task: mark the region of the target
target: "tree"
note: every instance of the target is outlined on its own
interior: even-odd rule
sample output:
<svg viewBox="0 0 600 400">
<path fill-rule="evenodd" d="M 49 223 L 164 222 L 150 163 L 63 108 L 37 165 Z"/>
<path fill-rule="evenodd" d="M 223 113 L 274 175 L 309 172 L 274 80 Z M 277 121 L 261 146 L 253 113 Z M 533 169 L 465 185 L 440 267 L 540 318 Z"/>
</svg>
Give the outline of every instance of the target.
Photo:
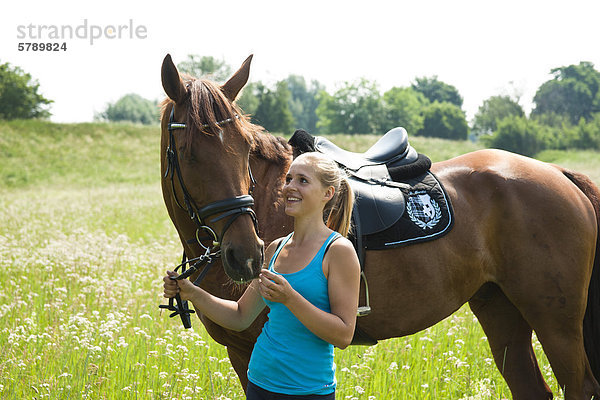
<svg viewBox="0 0 600 400">
<path fill-rule="evenodd" d="M 477 136 L 493 134 L 492 133 L 497 130 L 497 122 L 502 119 L 510 116 L 523 117 L 525 114 L 522 107 L 515 101 L 508 96 L 492 96 L 484 101 L 478 110 L 474 117 L 472 132 Z"/>
<path fill-rule="evenodd" d="M 45 98 L 38 92 L 39 88 L 39 84 L 30 74 L 26 73 L 20 68 L 16 66 L 12 69 L 9 63 L 0 64 L 0 119 L 4 119 L 8 120 L 17 119 L 47 118 L 51 115 L 46 106 L 54 101 Z"/>
<path fill-rule="evenodd" d="M 260 82 L 251 82 L 246 84 L 242 90 L 241 94 L 236 98 L 236 103 L 242 110 L 246 114 L 254 115 L 255 114 L 260 102 L 258 96 L 259 91 L 265 86 Z"/>
<path fill-rule="evenodd" d="M 466 140 L 468 136 L 468 126 L 465 114 L 458 106 L 448 102 L 441 103 L 436 101 L 425 108 L 423 115 L 423 128 L 417 133 L 424 136 L 437 137 L 446 139 L 461 140 Z"/>
<path fill-rule="evenodd" d="M 409 134 L 415 134 L 423 128 L 423 112 L 425 108 L 429 103 L 428 99 L 421 93 L 410 87 L 402 88 L 394 87 L 383 94 L 383 100 L 384 116 L 382 124 L 387 130 L 397 126 L 401 126 L 405 128 Z"/>
<path fill-rule="evenodd" d="M 554 78 L 541 85 L 533 99 L 535 107 L 531 114 L 535 116 L 551 112 L 568 116 L 572 124 L 578 124 L 580 117 L 589 120 L 594 112 L 600 112 L 600 73 L 594 69 L 594 65 L 590 62 L 580 62 L 579 65 L 572 65 L 551 70 Z"/>
<path fill-rule="evenodd" d="M 463 103 L 463 99 L 458 90 L 453 86 L 439 80 L 437 76 L 434 76 L 430 78 L 425 77 L 421 78 L 416 78 L 416 82 L 411 85 L 412 88 L 418 92 L 422 93 L 431 103 L 436 102 L 448 102 L 455 105 L 459 108 L 461 108 Z"/>
<path fill-rule="evenodd" d="M 497 130 L 490 136 L 483 137 L 482 140 L 490 147 L 506 150 L 528 156 L 533 156 L 546 147 L 545 133 L 545 127 L 541 126 L 534 120 L 529 120 L 524 117 L 519 117 L 512 116 L 503 119 L 499 121 Z"/>
<path fill-rule="evenodd" d="M 380 133 L 380 128 L 383 117 L 383 108 L 381 98 L 376 84 L 363 78 L 352 83 L 347 82 L 332 95 L 322 90 L 319 96 L 319 105 L 316 111 L 319 120 L 317 124 L 322 133 L 346 133 L 350 134 L 363 133 Z"/>
<path fill-rule="evenodd" d="M 289 103 L 290 110 L 293 116 L 295 127 L 303 129 L 316 134 L 318 130 L 317 125 L 318 118 L 316 112 L 319 103 L 318 99 L 318 95 L 325 87 L 314 79 L 308 87 L 303 76 L 295 75 L 290 75 L 286 80 L 291 95 Z"/>
<path fill-rule="evenodd" d="M 290 92 L 285 81 L 278 81 L 274 89 L 270 89 L 261 84 L 257 86 L 258 106 L 254 115 L 254 120 L 270 132 L 291 133 L 293 126 L 293 117 L 289 108 L 289 100 L 291 96 Z"/>
<path fill-rule="evenodd" d="M 198 78 L 209 76 L 216 81 L 226 81 L 232 73 L 231 67 L 223 60 L 219 60 L 211 56 L 202 56 L 190 54 L 185 61 L 180 62 L 177 67 L 180 72 L 185 73 Z"/>
<path fill-rule="evenodd" d="M 113 104 L 109 104 L 104 112 L 96 115 L 96 119 L 101 119 L 113 122 L 129 122 L 145 124 L 153 124 L 157 123 L 159 116 L 157 103 L 146 99 L 137 94 L 127 94 L 122 97 Z"/>
</svg>

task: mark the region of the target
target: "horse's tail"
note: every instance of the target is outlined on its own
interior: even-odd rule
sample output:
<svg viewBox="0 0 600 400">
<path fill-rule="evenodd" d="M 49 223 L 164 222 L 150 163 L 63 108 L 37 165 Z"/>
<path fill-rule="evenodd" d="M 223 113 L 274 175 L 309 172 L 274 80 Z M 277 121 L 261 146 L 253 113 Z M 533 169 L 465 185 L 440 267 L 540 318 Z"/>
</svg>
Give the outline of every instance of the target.
<svg viewBox="0 0 600 400">
<path fill-rule="evenodd" d="M 592 274 L 588 291 L 588 297 L 586 310 L 583 325 L 584 342 L 587 355 L 593 373 L 597 381 L 600 382 L 600 189 L 586 176 L 582 174 L 560 168 L 563 174 L 569 179 L 588 197 L 594 208 L 596 216 L 596 222 L 598 229 L 595 257 L 594 261 Z"/>
</svg>

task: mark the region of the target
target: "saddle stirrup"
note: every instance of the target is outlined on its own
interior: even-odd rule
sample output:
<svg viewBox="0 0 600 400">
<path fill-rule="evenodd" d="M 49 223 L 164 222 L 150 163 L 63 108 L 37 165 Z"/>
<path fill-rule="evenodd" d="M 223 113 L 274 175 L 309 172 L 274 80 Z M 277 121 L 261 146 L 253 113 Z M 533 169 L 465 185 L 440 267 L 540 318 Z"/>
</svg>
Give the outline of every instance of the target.
<svg viewBox="0 0 600 400">
<path fill-rule="evenodd" d="M 357 316 L 360 317 L 368 315 L 371 313 L 371 310 L 369 298 L 369 293 L 367 280 L 363 270 L 362 270 L 360 275 L 363 282 L 364 280 L 365 288 L 366 306 L 359 306 L 357 312 Z"/>
</svg>

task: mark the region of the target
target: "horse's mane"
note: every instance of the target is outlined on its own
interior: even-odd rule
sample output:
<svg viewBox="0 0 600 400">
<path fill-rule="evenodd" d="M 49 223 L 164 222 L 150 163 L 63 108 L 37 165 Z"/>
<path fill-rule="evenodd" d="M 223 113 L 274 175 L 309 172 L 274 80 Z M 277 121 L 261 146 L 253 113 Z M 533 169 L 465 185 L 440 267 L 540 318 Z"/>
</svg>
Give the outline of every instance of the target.
<svg viewBox="0 0 600 400">
<path fill-rule="evenodd" d="M 249 115 L 245 115 L 235 103 L 229 101 L 216 83 L 203 79 L 197 79 L 187 76 L 183 76 L 189 95 L 187 101 L 191 111 L 187 114 L 185 123 L 194 129 L 185 129 L 184 147 L 189 150 L 197 132 L 209 135 L 217 135 L 222 129 L 217 123 L 228 119 L 232 120 L 226 124 L 233 124 L 237 130 L 247 142 L 252 144 L 251 150 L 254 155 L 266 160 L 279 164 L 284 164 L 290 153 L 290 147 L 285 139 L 273 136 L 265 131 L 263 127 L 252 123 Z M 175 102 L 167 97 L 161 102 L 161 121 L 165 122 Z"/>
<path fill-rule="evenodd" d="M 254 140 L 252 148 L 252 153 L 261 158 L 270 161 L 279 165 L 286 165 L 291 154 L 291 147 L 283 137 L 276 137 L 263 131 L 253 138 Z"/>
</svg>

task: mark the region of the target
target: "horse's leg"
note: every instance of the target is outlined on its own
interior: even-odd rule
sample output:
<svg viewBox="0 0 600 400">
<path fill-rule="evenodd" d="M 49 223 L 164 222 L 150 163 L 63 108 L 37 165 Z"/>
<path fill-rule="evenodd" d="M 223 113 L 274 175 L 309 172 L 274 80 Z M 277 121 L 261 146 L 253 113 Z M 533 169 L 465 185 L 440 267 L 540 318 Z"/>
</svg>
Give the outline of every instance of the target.
<svg viewBox="0 0 600 400">
<path fill-rule="evenodd" d="M 598 395 L 599 389 L 591 371 L 584 349 L 582 326 L 569 320 L 565 314 L 552 320 L 548 319 L 539 321 L 533 324 L 539 340 L 543 347 L 560 386 L 565 391 L 565 400 L 590 400 L 594 394 Z"/>
<path fill-rule="evenodd" d="M 231 363 L 239 379 L 239 381 L 245 393 L 247 388 L 248 382 L 247 373 L 252 347 L 248 349 L 243 348 L 240 346 L 227 346 L 227 352 Z"/>
<path fill-rule="evenodd" d="M 599 391 L 598 384 L 594 378 L 586 356 L 583 339 L 583 316 L 585 309 L 585 284 L 581 272 L 574 266 L 586 264 L 582 261 L 578 263 L 568 259 L 560 264 L 571 266 L 567 269 L 550 274 L 554 262 L 555 272 L 558 255 L 551 258 L 541 252 L 534 256 L 548 270 L 530 273 L 543 284 L 536 285 L 530 280 L 516 278 L 510 287 L 497 287 L 496 290 L 502 293 L 505 302 L 518 307 L 519 318 L 527 320 L 528 337 L 533 327 L 547 357 L 560 386 L 565 391 L 565 400 L 588 400 Z M 566 249 L 566 244 L 563 244 L 563 252 L 568 256 L 582 252 Z"/>
<path fill-rule="evenodd" d="M 590 272 L 584 267 L 591 264 L 590 246 L 587 240 L 591 235 L 580 229 L 585 235 L 576 240 L 567 240 L 561 237 L 538 239 L 540 244 L 551 243 L 551 246 L 530 247 L 526 254 L 513 252 L 523 260 L 522 265 L 527 265 L 528 275 L 521 272 L 527 268 L 514 269 L 512 276 L 504 275 L 500 281 L 499 286 L 535 332 L 552 367 L 554 374 L 565 394 L 565 400 L 588 400 L 599 391 L 598 384 L 594 378 L 585 351 L 583 337 L 583 320 L 586 306 L 587 284 Z M 515 255 L 515 262 L 511 265 L 518 265 Z M 573 233 L 572 238 L 578 237 Z M 518 235 L 513 235 L 519 240 Z"/>
<path fill-rule="evenodd" d="M 514 400 L 527 399 L 534 399 L 545 400 L 554 398 L 552 393 L 542 377 L 531 343 L 532 330 L 519 311 L 508 299 L 496 284 L 486 284 L 477 292 L 469 302 L 472 311 L 476 315 L 486 334 L 496 364 L 510 388 Z"/>
</svg>

